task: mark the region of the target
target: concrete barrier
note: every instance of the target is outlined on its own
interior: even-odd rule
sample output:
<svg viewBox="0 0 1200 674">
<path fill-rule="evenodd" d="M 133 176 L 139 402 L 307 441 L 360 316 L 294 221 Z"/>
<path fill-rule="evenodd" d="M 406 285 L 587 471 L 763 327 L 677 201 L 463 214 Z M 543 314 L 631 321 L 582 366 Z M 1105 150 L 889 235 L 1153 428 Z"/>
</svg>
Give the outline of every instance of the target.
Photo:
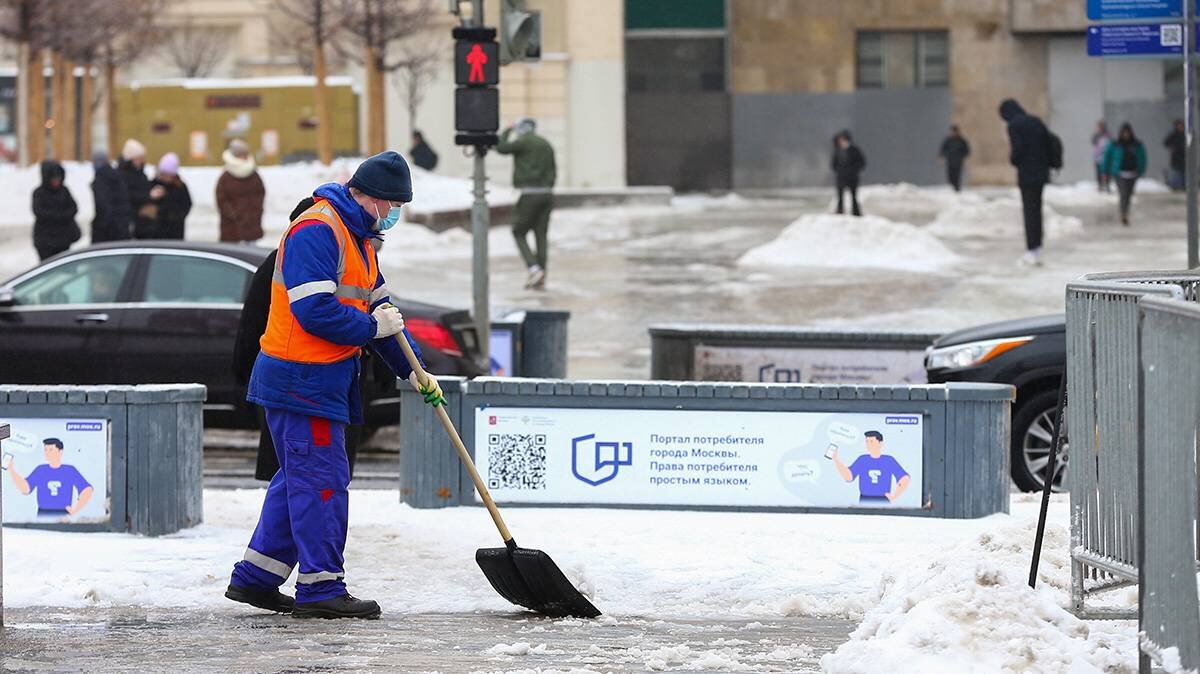
<svg viewBox="0 0 1200 674">
<path fill-rule="evenodd" d="M 489 474 L 486 460 L 479 467 L 498 501 L 511 504 L 817 512 L 862 512 L 957 518 L 980 517 L 1008 510 L 1010 409 L 1015 390 L 1007 385 L 961 383 L 905 386 L 841 386 L 655 382 L 618 382 L 485 378 L 469 381 L 448 377 L 442 379 L 451 417 L 477 460 L 497 455 L 489 447 L 484 458 L 478 443 L 514 439 L 522 444 L 518 462 L 536 456 L 534 484 L 527 493 L 504 488 L 505 480 Z M 413 391 L 401 389 L 401 501 L 422 509 L 476 503 L 476 495 L 436 418 Z M 906 433 L 913 438 L 907 474 L 920 476 L 909 484 L 908 505 L 878 507 L 808 495 L 809 484 L 850 489 L 835 477 L 833 460 L 822 456 L 839 431 L 846 462 L 862 451 L 864 431 L 876 428 L 894 443 Z M 696 435 L 677 445 L 684 453 L 677 463 L 666 460 L 661 438 L 700 433 L 706 423 L 726 436 Z M 697 485 L 697 493 L 712 485 L 745 486 L 689 501 L 686 492 L 665 488 L 681 481 Z M 579 468 L 580 442 L 595 450 L 595 466 Z M 657 424 L 654 436 L 639 432 L 644 423 Z M 584 426 L 572 426 L 571 416 L 587 416 Z M 550 486 L 551 478 L 565 480 L 560 491 Z"/>
<path fill-rule="evenodd" d="M 12 425 L 14 437 L 24 424 L 37 432 L 24 439 L 28 456 L 22 457 L 26 463 L 36 462 L 41 453 L 44 428 L 80 429 L 94 432 L 107 431 L 107 438 L 96 436 L 90 460 L 107 466 L 107 476 L 84 476 L 92 485 L 104 485 L 103 515 L 83 517 L 41 517 L 5 524 L 6 526 L 84 531 L 113 531 L 159 536 L 199 524 L 202 519 L 202 404 L 207 393 L 204 386 L 197 384 L 174 385 L 108 386 L 44 386 L 0 385 L 0 419 Z M 97 489 L 95 505 L 101 503 Z M 7 471 L 1 478 L 10 481 Z"/>
<path fill-rule="evenodd" d="M 832 331 L 793 326 L 756 325 L 662 324 L 650 326 L 651 350 L 651 379 L 686 381 L 736 381 L 774 383 L 863 384 L 893 384 L 924 383 L 926 379 L 923 365 L 924 351 L 939 335 L 930 333 Z"/>
</svg>

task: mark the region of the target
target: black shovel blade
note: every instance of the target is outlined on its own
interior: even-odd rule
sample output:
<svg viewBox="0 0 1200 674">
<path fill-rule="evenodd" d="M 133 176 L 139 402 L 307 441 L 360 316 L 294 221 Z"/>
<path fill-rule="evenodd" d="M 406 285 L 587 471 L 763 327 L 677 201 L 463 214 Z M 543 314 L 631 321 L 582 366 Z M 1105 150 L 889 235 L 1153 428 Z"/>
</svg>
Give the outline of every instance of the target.
<svg viewBox="0 0 1200 674">
<path fill-rule="evenodd" d="M 512 603 L 538 612 L 541 602 L 525 581 L 514 562 L 510 549 L 505 548 L 484 548 L 476 550 L 476 560 L 483 573 L 495 590 L 503 597 Z"/>
<path fill-rule="evenodd" d="M 541 605 L 535 611 L 553 617 L 563 617 L 594 618 L 600 616 L 601 612 L 573 586 L 547 553 L 539 550 L 516 548 L 511 553 L 512 561 L 530 590 L 540 599 Z"/>
</svg>

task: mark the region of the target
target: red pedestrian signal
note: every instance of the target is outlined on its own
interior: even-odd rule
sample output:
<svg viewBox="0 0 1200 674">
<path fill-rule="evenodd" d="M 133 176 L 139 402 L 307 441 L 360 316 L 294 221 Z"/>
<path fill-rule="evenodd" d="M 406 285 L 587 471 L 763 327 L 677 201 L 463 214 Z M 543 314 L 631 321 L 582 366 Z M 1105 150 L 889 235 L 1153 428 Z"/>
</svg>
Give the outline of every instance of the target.
<svg viewBox="0 0 1200 674">
<path fill-rule="evenodd" d="M 499 78 L 499 48 L 496 42 L 482 42 L 461 40 L 456 43 L 455 56 L 456 85 L 485 86 L 492 86 L 498 84 Z"/>
</svg>

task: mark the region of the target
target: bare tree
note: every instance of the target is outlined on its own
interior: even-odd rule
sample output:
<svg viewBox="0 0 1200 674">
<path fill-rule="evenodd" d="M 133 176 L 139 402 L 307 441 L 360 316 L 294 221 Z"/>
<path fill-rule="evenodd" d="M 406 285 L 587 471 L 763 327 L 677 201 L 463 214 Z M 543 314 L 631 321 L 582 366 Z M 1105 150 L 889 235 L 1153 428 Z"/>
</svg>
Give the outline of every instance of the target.
<svg viewBox="0 0 1200 674">
<path fill-rule="evenodd" d="M 190 16 L 170 31 L 170 37 L 166 41 L 166 52 L 184 78 L 208 77 L 224 57 L 230 43 L 229 33 L 219 28 L 198 25 L 194 18 Z"/>
<path fill-rule="evenodd" d="M 365 66 L 367 118 L 367 153 L 373 154 L 383 151 L 385 144 L 385 112 L 384 75 L 403 66 L 406 60 L 397 53 L 396 43 L 420 34 L 433 25 L 435 10 L 431 0 L 340 0 L 346 30 L 355 39 L 338 43 L 339 52 Z"/>
<path fill-rule="evenodd" d="M 444 55 L 434 40 L 430 39 L 413 38 L 406 41 L 400 49 L 401 58 L 394 73 L 401 87 L 401 94 L 407 108 L 410 134 L 417 129 L 417 112 L 427 92 L 428 87 L 436 77 L 442 65 Z"/>
<path fill-rule="evenodd" d="M 97 16 L 95 29 L 100 35 L 99 59 L 103 66 L 104 74 L 104 94 L 108 149 L 112 154 L 118 150 L 120 133 L 115 100 L 115 88 L 116 74 L 119 69 L 132 63 L 159 44 L 165 36 L 158 21 L 164 6 L 164 0 L 100 0 L 100 5 L 106 9 Z"/>
<path fill-rule="evenodd" d="M 311 62 L 311 69 L 316 81 L 314 90 L 317 121 L 317 151 L 319 162 L 329 165 L 333 157 L 332 136 L 333 124 L 326 81 L 328 70 L 325 48 L 337 38 L 340 28 L 338 12 L 342 0 L 275 0 L 275 6 L 285 18 L 285 27 L 273 28 L 273 32 L 285 34 L 289 39 L 281 40 L 285 44 L 296 45 L 297 60 L 303 65 Z M 304 35 L 306 39 L 295 39 L 298 33 Z"/>
<path fill-rule="evenodd" d="M 45 154 L 45 130 L 43 125 L 45 117 L 44 82 L 44 57 L 43 50 L 47 33 L 47 18 L 49 3 L 44 0 L 4 0 L 0 5 L 0 35 L 16 43 L 18 48 L 18 134 L 20 163 L 27 165 L 41 160 Z"/>
</svg>

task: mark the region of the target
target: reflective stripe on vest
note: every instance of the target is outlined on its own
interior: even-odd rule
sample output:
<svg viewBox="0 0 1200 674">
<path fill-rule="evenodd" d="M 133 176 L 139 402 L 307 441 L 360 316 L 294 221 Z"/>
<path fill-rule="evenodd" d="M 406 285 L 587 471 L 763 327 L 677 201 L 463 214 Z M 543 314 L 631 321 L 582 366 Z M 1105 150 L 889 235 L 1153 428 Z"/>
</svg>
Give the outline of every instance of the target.
<svg viewBox="0 0 1200 674">
<path fill-rule="evenodd" d="M 374 248 L 360 245 L 327 200 L 320 200 L 293 221 L 281 239 L 271 286 L 271 302 L 266 331 L 260 341 L 261 350 L 268 355 L 285 361 L 307 363 L 333 363 L 355 355 L 359 347 L 335 344 L 304 331 L 291 311 L 291 303 L 323 293 L 331 294 L 341 303 L 367 313 L 378 276 L 378 267 Z M 287 241 L 300 223 L 316 221 L 332 229 L 338 248 L 337 281 L 329 280 L 310 281 L 287 289 L 282 271 Z"/>
</svg>

